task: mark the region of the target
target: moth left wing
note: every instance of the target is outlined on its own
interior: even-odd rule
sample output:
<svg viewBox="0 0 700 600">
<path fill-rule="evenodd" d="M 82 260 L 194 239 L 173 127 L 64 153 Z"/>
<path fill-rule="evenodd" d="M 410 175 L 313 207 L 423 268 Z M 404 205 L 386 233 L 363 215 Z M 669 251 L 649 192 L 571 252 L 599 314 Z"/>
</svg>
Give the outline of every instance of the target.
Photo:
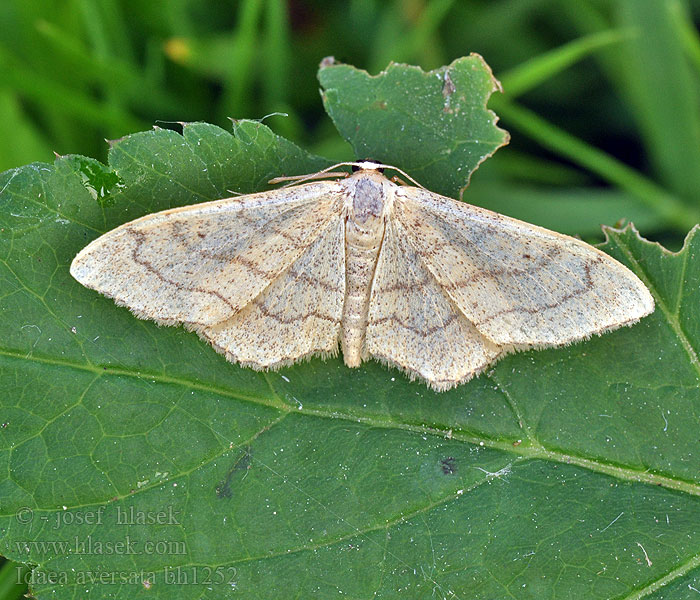
<svg viewBox="0 0 700 600">
<path fill-rule="evenodd" d="M 388 219 L 371 291 L 365 346 L 366 353 L 383 362 L 400 368 L 412 378 L 418 377 L 427 381 L 430 387 L 440 391 L 448 389 L 470 379 L 502 353 L 502 349 L 483 336 L 456 307 L 440 285 L 422 263 L 419 256 L 395 222 Z"/>
<path fill-rule="evenodd" d="M 300 258 L 239 313 L 216 325 L 194 328 L 202 338 L 208 341 L 230 361 L 257 369 L 275 368 L 291 364 L 298 360 L 316 355 L 327 356 L 337 354 L 345 288 L 344 220 L 341 215 L 336 215 L 316 240 Z"/>
<path fill-rule="evenodd" d="M 564 344 L 634 322 L 653 311 L 653 298 L 642 282 L 627 268 L 601 251 L 579 240 L 417 188 L 401 187 L 396 190 L 393 217 L 398 225 L 398 235 L 404 236 L 434 280 L 475 327 L 496 344 L 521 348 Z"/>
</svg>

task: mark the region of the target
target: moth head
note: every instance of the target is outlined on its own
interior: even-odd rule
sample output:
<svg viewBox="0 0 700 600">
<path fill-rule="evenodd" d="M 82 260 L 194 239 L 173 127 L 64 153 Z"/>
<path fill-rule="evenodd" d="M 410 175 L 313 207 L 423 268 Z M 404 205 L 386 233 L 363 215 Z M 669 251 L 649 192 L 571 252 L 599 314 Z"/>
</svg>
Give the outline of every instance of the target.
<svg viewBox="0 0 700 600">
<path fill-rule="evenodd" d="M 376 171 L 380 173 L 384 173 L 384 165 L 381 163 L 372 159 L 363 159 L 363 160 L 353 163 L 351 168 L 353 173 L 361 170 L 371 170 Z"/>
</svg>

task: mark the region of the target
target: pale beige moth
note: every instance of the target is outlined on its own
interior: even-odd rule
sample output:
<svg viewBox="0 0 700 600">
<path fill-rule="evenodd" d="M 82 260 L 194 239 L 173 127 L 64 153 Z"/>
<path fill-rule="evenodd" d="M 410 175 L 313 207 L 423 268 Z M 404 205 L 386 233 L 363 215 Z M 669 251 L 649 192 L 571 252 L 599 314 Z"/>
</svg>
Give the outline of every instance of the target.
<svg viewBox="0 0 700 600">
<path fill-rule="evenodd" d="M 93 241 L 74 258 L 70 272 L 78 281 L 129 308 L 136 316 L 166 325 L 181 324 L 199 334 L 230 361 L 258 370 L 275 369 L 318 355 L 336 355 L 340 346 L 346 366 L 355 368 L 370 357 L 402 370 L 411 378 L 420 378 L 435 390 L 446 390 L 471 379 L 500 357 L 517 350 L 564 345 L 635 322 L 654 310 L 653 297 L 637 276 L 607 254 L 579 240 L 440 195 L 417 186 L 399 185 L 383 176 L 381 164 L 365 161 L 351 164 L 357 170 L 349 177 L 304 182 L 294 186 L 162 211 L 122 225 Z"/>
</svg>

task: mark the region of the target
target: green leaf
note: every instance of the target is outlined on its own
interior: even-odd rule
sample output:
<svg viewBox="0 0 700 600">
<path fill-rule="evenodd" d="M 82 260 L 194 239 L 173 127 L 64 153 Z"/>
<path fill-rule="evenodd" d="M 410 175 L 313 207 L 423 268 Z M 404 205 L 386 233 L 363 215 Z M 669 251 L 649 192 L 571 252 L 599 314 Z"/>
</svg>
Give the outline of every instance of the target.
<svg viewBox="0 0 700 600">
<path fill-rule="evenodd" d="M 358 159 L 372 158 L 406 170 L 423 185 L 436 192 L 455 197 L 467 186 L 471 174 L 480 164 L 508 141 L 508 133 L 496 126 L 497 116 L 486 108 L 488 97 L 500 87 L 488 67 L 478 54 L 456 60 L 448 66 L 426 73 L 417 67 L 392 63 L 385 71 L 374 77 L 352 66 L 333 63 L 328 59 L 322 63 L 318 76 L 323 90 L 322 95 L 325 107 L 341 134 L 352 146 Z"/>
<path fill-rule="evenodd" d="M 698 452 L 700 236 L 695 228 L 678 255 L 640 239 L 633 229 L 608 229 L 605 250 L 628 265 L 651 287 L 658 310 L 639 324 L 570 347 L 511 355 L 479 378 L 442 395 L 373 362 L 351 371 L 339 359 L 310 361 L 278 372 L 260 373 L 231 365 L 192 333 L 143 321 L 71 279 L 67 267 L 86 242 L 119 224 L 151 211 L 258 189 L 273 175 L 312 172 L 325 164 L 254 122 L 235 124 L 234 136 L 208 124 L 186 124 L 183 136 L 164 129 L 133 135 L 112 144 L 109 167 L 82 157 L 62 157 L 53 165 L 33 164 L 0 175 L 0 469 L 0 553 L 32 566 L 31 589 L 37 598 L 115 597 L 171 599 L 317 597 L 445 598 L 642 597 L 670 589 L 678 596 L 700 586 L 700 456 Z"/>
</svg>

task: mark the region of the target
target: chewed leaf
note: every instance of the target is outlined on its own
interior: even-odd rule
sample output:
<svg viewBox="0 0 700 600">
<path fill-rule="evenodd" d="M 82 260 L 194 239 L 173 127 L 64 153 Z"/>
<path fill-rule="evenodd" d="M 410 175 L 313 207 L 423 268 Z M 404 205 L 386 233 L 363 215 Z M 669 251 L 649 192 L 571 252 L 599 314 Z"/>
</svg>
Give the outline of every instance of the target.
<svg viewBox="0 0 700 600">
<path fill-rule="evenodd" d="M 479 54 L 471 54 L 437 70 L 426 72 L 417 67 L 393 63 L 383 72 L 375 76 L 349 65 L 339 64 L 327 59 L 321 65 L 318 75 L 325 107 L 341 134 L 351 143 L 358 159 L 370 158 L 401 167 L 432 191 L 456 198 L 466 186 L 473 171 L 509 139 L 508 133 L 496 125 L 497 116 L 486 108 L 488 98 L 500 86 Z"/>
<path fill-rule="evenodd" d="M 30 165 L 0 175 L 0 506 L 0 554 L 32 566 L 31 591 L 38 600 L 111 597 L 192 600 L 205 597 L 275 599 L 294 593 L 300 597 L 429 598 L 651 597 L 699 590 L 700 465 L 698 451 L 700 237 L 695 229 L 677 255 L 639 238 L 634 229 L 610 230 L 603 249 L 635 273 L 653 293 L 657 310 L 637 325 L 563 348 L 510 355 L 480 377 L 442 394 L 373 362 L 351 371 L 339 359 L 315 360 L 268 375 L 231 365 L 190 332 L 141 320 L 72 280 L 68 266 L 80 249 L 103 232 L 143 214 L 245 191 L 271 175 L 314 171 L 314 159 L 255 125 L 245 126 L 246 142 L 210 125 L 197 126 L 181 135 L 160 131 L 137 134 L 114 144 L 105 173 L 114 170 L 121 184 L 110 187 L 113 203 L 101 203 L 86 183 L 80 160 Z M 240 149 L 241 166 L 228 156 Z"/>
</svg>

